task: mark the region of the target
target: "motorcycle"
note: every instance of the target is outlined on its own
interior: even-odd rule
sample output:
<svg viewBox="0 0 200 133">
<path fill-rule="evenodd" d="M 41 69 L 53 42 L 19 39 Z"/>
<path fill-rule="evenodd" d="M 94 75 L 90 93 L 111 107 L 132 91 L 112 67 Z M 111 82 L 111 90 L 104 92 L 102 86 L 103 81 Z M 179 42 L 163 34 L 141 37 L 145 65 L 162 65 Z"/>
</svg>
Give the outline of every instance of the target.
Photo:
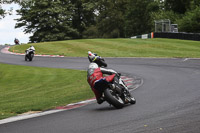
<svg viewBox="0 0 200 133">
<path fill-rule="evenodd" d="M 123 80 L 121 78 L 121 74 L 116 74 L 116 76 L 111 79 L 112 84 L 108 85 L 108 86 L 103 92 L 103 96 L 105 100 L 106 101 L 110 104 L 114 106 L 115 108 L 119 109 L 123 108 L 125 104 L 135 104 L 136 102 L 135 98 L 132 96 L 128 88 L 125 84 Z"/>
<path fill-rule="evenodd" d="M 33 57 L 34 57 L 35 51 L 31 49 L 30 50 L 26 50 L 25 53 L 25 61 L 30 60 L 28 61 L 32 61 Z"/>
<path fill-rule="evenodd" d="M 110 82 L 109 85 L 104 88 L 101 89 L 103 90 L 102 92 L 103 94 L 102 95 L 103 99 L 109 103 L 109 104 L 114 106 L 115 108 L 119 109 L 123 108 L 125 104 L 135 104 L 136 102 L 135 98 L 132 96 L 128 88 L 124 82 L 121 78 L 121 74 L 113 70 L 115 74 L 115 76 L 111 76 L 112 78 L 108 78 L 111 77 L 109 76 L 106 78 L 107 82 Z M 98 57 L 96 53 L 95 55 L 94 53 L 95 57 L 91 58 L 88 56 L 89 61 L 98 64 L 99 67 L 107 67 L 107 64 L 104 59 L 99 56 Z"/>
<path fill-rule="evenodd" d="M 89 61 L 91 62 L 89 63 L 93 62 L 98 64 L 100 68 L 101 67 L 107 67 L 107 63 L 105 62 L 104 58 L 103 58 L 99 56 L 96 56 L 92 59 L 91 60 L 88 56 Z"/>
<path fill-rule="evenodd" d="M 17 45 L 21 45 L 19 43 L 19 40 L 15 38 L 14 42 L 16 46 Z"/>
</svg>

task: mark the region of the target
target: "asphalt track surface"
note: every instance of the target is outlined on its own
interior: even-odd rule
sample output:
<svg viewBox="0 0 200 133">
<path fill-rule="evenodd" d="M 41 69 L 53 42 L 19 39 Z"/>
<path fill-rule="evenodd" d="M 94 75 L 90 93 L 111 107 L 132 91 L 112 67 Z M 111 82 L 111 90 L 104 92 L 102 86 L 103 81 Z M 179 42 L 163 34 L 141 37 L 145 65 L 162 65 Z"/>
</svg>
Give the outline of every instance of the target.
<svg viewBox="0 0 200 133">
<path fill-rule="evenodd" d="M 9 123 L 0 125 L 0 133 L 199 133 L 200 131 L 200 59 L 185 59 L 179 58 L 175 59 L 133 58 L 105 58 L 110 68 L 112 68 L 122 73 L 127 73 L 131 75 L 142 77 L 144 82 L 143 85 L 132 92 L 137 101 L 138 102 L 134 105 L 127 106 L 122 109 L 116 109 L 105 103 L 101 105 L 94 103 L 78 108 L 61 112 L 43 116 Z M 84 70 L 87 70 L 88 62 L 87 58 L 59 58 L 39 57 L 35 57 L 32 62 L 24 62 L 24 56 L 9 55 L 0 53 L 0 62 L 2 63 L 42 67 L 65 68 Z"/>
</svg>

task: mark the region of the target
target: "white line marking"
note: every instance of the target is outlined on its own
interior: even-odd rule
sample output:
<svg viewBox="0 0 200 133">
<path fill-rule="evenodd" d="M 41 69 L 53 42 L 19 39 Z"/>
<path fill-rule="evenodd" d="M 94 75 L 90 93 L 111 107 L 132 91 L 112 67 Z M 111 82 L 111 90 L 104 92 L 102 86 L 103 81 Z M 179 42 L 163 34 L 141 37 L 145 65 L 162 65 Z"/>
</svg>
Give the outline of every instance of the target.
<svg viewBox="0 0 200 133">
<path fill-rule="evenodd" d="M 33 114 L 29 114 L 16 116 L 8 118 L 1 120 L 0 121 L 0 125 L 3 124 L 13 122 L 27 119 L 37 117 L 46 115 L 55 113 L 60 112 L 65 110 L 49 110 L 51 111 L 47 111 Z"/>
<path fill-rule="evenodd" d="M 186 58 L 182 61 L 184 62 L 190 59 L 191 58 Z"/>
<path fill-rule="evenodd" d="M 15 116 L 1 120 L 0 121 L 0 125 L 2 124 L 18 121 L 28 119 L 37 117 L 46 115 L 55 113 L 68 110 L 72 109 L 74 108 L 69 108 L 65 109 L 56 109 L 43 112 L 36 113 L 32 114 L 24 114 L 16 116 Z M 77 105 L 81 104 L 80 105 L 85 103 L 86 104 L 94 101 L 97 99 L 90 99 L 88 100 L 83 101 L 76 103 L 69 104 L 65 107 L 76 105 Z M 73 107 L 76 108 L 78 107 Z"/>
</svg>

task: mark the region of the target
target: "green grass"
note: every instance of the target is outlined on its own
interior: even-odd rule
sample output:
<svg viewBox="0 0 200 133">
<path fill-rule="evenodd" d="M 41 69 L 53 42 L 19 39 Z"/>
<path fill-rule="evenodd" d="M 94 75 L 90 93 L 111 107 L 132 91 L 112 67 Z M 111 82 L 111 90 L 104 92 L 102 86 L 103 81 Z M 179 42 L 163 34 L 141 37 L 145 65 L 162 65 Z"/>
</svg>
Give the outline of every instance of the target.
<svg viewBox="0 0 200 133">
<path fill-rule="evenodd" d="M 200 42 L 198 41 L 181 40 L 175 39 L 161 39 L 155 38 L 157 39 L 88 39 L 72 40 L 62 41 L 48 42 L 32 44 L 17 46 L 11 47 L 10 51 L 21 52 L 22 52 L 31 45 L 34 45 L 36 49 L 36 53 L 39 54 L 48 54 L 61 55 L 73 57 L 86 57 L 87 55 L 87 51 L 91 51 L 97 53 L 103 57 L 189 57 L 193 58 L 200 57 Z"/>
<path fill-rule="evenodd" d="M 84 71 L 64 69 L 46 68 L 35 67 L 23 66 L 0 64 L 0 119 L 6 118 L 12 116 L 26 112 L 31 111 L 41 111 L 51 109 L 60 106 L 94 97 L 94 96 L 86 80 L 86 72 Z"/>
</svg>

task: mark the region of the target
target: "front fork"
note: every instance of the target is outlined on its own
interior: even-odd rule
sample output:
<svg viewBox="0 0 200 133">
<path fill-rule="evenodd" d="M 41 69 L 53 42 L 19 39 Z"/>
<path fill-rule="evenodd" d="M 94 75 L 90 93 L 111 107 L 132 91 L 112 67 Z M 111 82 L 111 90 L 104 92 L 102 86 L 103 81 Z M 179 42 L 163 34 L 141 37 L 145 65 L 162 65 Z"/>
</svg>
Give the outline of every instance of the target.
<svg viewBox="0 0 200 133">
<path fill-rule="evenodd" d="M 129 89 L 128 88 L 125 84 L 124 81 L 119 77 L 121 76 L 116 75 L 116 77 L 114 79 L 113 84 L 110 84 L 110 88 L 111 88 L 117 93 L 118 93 L 121 98 L 124 99 L 125 103 L 127 100 L 125 99 L 129 99 L 130 95 Z"/>
</svg>

